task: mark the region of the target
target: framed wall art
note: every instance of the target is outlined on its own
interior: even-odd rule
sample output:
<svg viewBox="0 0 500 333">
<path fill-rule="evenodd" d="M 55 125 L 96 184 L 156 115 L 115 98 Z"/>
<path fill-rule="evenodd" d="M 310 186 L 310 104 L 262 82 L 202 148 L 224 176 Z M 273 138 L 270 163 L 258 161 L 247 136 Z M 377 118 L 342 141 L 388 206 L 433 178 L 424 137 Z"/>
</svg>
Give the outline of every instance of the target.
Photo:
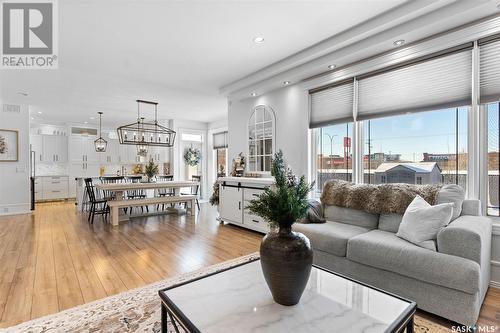
<svg viewBox="0 0 500 333">
<path fill-rule="evenodd" d="M 0 162 L 17 162 L 19 159 L 19 145 L 18 130 L 10 130 L 0 129 Z"/>
</svg>

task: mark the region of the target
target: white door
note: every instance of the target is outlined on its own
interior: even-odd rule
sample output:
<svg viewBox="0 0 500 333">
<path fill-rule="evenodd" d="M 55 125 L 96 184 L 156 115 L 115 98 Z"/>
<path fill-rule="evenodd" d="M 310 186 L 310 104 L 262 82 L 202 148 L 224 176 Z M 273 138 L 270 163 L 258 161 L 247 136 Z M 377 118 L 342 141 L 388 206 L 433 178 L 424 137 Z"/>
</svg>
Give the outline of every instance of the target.
<svg viewBox="0 0 500 333">
<path fill-rule="evenodd" d="M 243 194 L 243 190 L 239 188 L 224 186 L 220 185 L 219 198 L 219 202 L 220 216 L 223 221 L 227 221 L 226 220 L 237 223 L 243 223 L 243 213 L 242 208 Z"/>
</svg>

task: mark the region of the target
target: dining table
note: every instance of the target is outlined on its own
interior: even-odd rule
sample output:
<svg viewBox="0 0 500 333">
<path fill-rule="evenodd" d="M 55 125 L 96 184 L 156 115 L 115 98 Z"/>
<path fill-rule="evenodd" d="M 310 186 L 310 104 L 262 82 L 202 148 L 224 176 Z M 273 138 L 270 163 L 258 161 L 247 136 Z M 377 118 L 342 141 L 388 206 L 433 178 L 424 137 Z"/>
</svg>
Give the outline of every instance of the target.
<svg viewBox="0 0 500 333">
<path fill-rule="evenodd" d="M 152 196 L 155 190 L 173 190 L 173 196 L 177 197 L 181 196 L 181 189 L 186 188 L 191 188 L 195 186 L 200 186 L 200 183 L 195 181 L 164 181 L 160 182 L 147 182 L 125 183 L 101 183 L 95 184 L 95 189 L 108 193 L 114 193 L 112 200 L 123 200 L 132 201 L 138 199 L 126 199 L 125 194 L 129 191 L 145 191 L 147 196 Z M 123 212 L 119 212 L 118 222 L 129 220 L 129 216 Z M 178 210 L 174 208 L 170 208 L 165 211 L 160 213 L 170 213 Z M 116 220 L 112 215 L 111 220 Z M 158 212 L 154 214 L 158 215 Z"/>
</svg>

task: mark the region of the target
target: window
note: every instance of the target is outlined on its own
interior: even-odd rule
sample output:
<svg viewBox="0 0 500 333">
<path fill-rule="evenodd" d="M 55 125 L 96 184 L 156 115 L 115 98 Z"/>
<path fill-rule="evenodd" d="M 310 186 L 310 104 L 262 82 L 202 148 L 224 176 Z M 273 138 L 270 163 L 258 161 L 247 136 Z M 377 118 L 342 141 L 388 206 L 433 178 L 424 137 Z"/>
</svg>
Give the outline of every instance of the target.
<svg viewBox="0 0 500 333">
<path fill-rule="evenodd" d="M 364 122 L 364 135 L 365 143 L 363 161 L 365 183 L 398 183 L 421 184 L 457 184 L 466 189 L 467 165 L 467 107 L 415 113 L 368 120 Z"/>
<path fill-rule="evenodd" d="M 500 143 L 499 139 L 500 127 L 499 119 L 500 107 L 499 103 L 491 103 L 486 106 L 488 117 L 488 197 L 487 199 L 488 215 L 496 216 L 500 216 L 499 202 L 500 194 L 500 183 L 499 179 L 500 159 L 499 153 L 500 149 Z"/>
<path fill-rule="evenodd" d="M 327 180 L 334 179 L 340 179 L 348 181 L 352 181 L 352 146 L 351 142 L 352 136 L 352 122 L 349 123 L 333 125 L 316 129 L 316 190 L 316 194 L 320 196 L 324 184 Z"/>
<path fill-rule="evenodd" d="M 271 108 L 267 106 L 262 105 L 255 107 L 255 108 L 249 120 L 248 127 L 248 171 L 253 172 L 271 172 L 271 161 L 274 149 L 274 114 Z"/>
<path fill-rule="evenodd" d="M 202 136 L 201 134 L 183 133 L 182 132 L 181 139 L 183 141 L 201 142 L 202 142 Z"/>
<path fill-rule="evenodd" d="M 216 178 L 223 177 L 227 176 L 227 148 L 222 148 L 220 149 L 215 149 L 216 161 Z"/>
</svg>

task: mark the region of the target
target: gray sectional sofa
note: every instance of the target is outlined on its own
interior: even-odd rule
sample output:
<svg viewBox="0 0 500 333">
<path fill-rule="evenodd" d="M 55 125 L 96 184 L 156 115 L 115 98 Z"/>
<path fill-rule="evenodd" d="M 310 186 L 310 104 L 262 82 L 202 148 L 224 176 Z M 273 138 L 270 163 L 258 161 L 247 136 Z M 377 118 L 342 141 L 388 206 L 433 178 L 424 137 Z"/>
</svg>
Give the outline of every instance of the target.
<svg viewBox="0 0 500 333">
<path fill-rule="evenodd" d="M 419 308 L 464 325 L 471 325 L 475 324 L 490 281 L 491 223 L 488 218 L 480 216 L 480 204 L 478 200 L 464 200 L 456 197 L 462 189 L 448 185 L 441 189 L 438 196 L 439 203 L 454 202 L 455 217 L 449 225 L 439 232 L 436 241 L 437 251 L 421 248 L 396 236 L 402 216 L 394 214 L 375 214 L 355 209 L 336 206 L 323 205 L 323 213 L 326 223 L 295 223 L 294 230 L 305 234 L 311 241 L 314 251 L 314 263 L 320 266 L 409 299 L 416 301 Z"/>
</svg>

